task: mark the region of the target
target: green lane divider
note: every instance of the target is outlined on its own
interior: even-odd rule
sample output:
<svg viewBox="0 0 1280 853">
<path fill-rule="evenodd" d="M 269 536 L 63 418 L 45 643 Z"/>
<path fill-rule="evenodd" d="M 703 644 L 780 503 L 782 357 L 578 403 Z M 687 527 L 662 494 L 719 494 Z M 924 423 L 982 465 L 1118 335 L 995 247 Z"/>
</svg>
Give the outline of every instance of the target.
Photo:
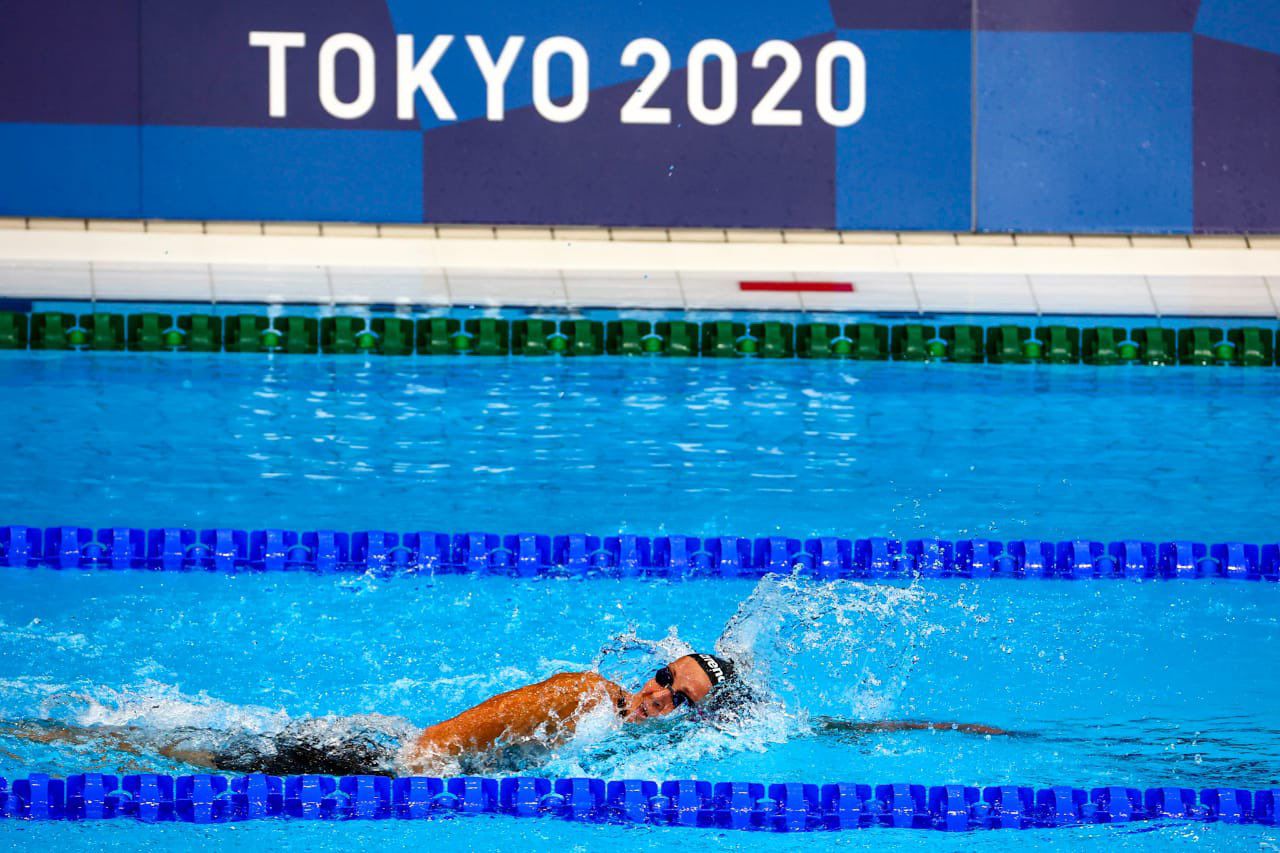
<svg viewBox="0 0 1280 853">
<path fill-rule="evenodd" d="M 1133 337 L 1138 346 L 1139 359 L 1145 364 L 1154 366 L 1174 364 L 1177 360 L 1176 355 L 1176 336 L 1173 330 L 1156 327 L 1147 327 L 1134 330 Z"/>
<path fill-rule="evenodd" d="M 254 353 L 265 351 L 264 333 L 269 325 L 268 318 L 256 315 L 237 315 L 228 319 L 226 326 L 226 335 L 225 342 L 226 350 L 231 352 Z"/>
<path fill-rule="evenodd" d="M 555 324 L 546 320 L 536 319 L 516 320 L 511 327 L 511 353 L 518 355 L 549 355 L 551 351 L 548 338 L 556 332 Z"/>
<path fill-rule="evenodd" d="M 366 321 L 362 318 L 343 316 L 322 318 L 320 326 L 320 350 L 328 354 L 351 354 L 372 349 L 374 342 L 373 337 L 364 337 L 367 332 Z"/>
<path fill-rule="evenodd" d="M 963 363 L 975 363 L 983 361 L 983 329 L 977 326 L 967 325 L 951 325 L 941 327 L 939 331 L 940 336 L 946 346 L 945 357 L 952 362 Z"/>
<path fill-rule="evenodd" d="M 75 330 L 75 317 L 70 314 L 51 312 L 43 312 L 31 315 L 31 325 L 30 348 L 41 350 L 61 350 L 70 348 L 73 339 L 82 344 L 85 340 L 84 332 Z"/>
<path fill-rule="evenodd" d="M 90 349 L 101 351 L 117 351 L 125 348 L 124 316 L 117 314 L 95 313 L 87 315 L 82 315 L 80 319 L 80 326 L 86 329 L 88 333 L 88 339 L 87 343 Z"/>
<path fill-rule="evenodd" d="M 745 337 L 746 329 L 744 324 L 724 321 L 715 321 L 701 325 L 701 351 L 704 356 L 715 358 L 736 358 L 739 354 L 739 339 Z M 754 353 L 755 348 L 753 342 L 744 351 Z"/>
<path fill-rule="evenodd" d="M 183 315 L 178 318 L 178 326 L 182 334 L 181 347 L 192 352 L 217 352 L 223 350 L 223 318 L 211 315 L 193 314 L 195 315 Z"/>
<path fill-rule="evenodd" d="M 28 345 L 28 338 L 29 320 L 27 315 L 17 312 L 5 311 L 0 313 L 0 349 L 25 349 Z"/>
<path fill-rule="evenodd" d="M 659 350 L 660 338 L 652 334 L 652 324 L 646 321 L 630 320 L 609 321 L 606 325 L 606 349 L 610 355 L 641 355 Z"/>
<path fill-rule="evenodd" d="M 848 341 L 842 337 L 839 326 L 831 323 L 801 324 L 796 330 L 796 353 L 798 357 L 808 359 L 847 358 L 851 347 Z"/>
<path fill-rule="evenodd" d="M 795 330 L 793 324 L 777 322 L 754 323 L 750 327 L 750 337 L 756 339 L 758 355 L 763 358 L 793 358 L 795 354 L 794 349 Z"/>
<path fill-rule="evenodd" d="M 1179 363 L 1204 366 L 1214 364 L 1218 360 L 1215 333 L 1217 338 L 1221 337 L 1222 331 L 1203 327 L 1196 327 L 1179 330 L 1176 337 Z"/>
<path fill-rule="evenodd" d="M 1274 354 L 1280 346 L 1280 333 L 1277 333 L 1276 340 L 1277 347 L 1273 347 L 1271 331 L 1264 329 L 1251 327 L 1229 330 L 1228 339 L 1233 346 L 1233 363 L 1242 366 L 1266 366 L 1275 363 Z"/>
<path fill-rule="evenodd" d="M 127 317 L 127 349 L 138 351 L 160 351 L 181 344 L 182 338 L 179 333 L 175 344 L 170 343 L 169 333 L 173 326 L 173 316 L 153 313 L 138 314 Z"/>
<path fill-rule="evenodd" d="M 283 352 L 289 354 L 314 354 L 319 351 L 318 323 L 315 318 L 305 317 L 286 316 L 274 318 L 270 326 L 260 332 L 261 346 L 267 350 Z"/>
<path fill-rule="evenodd" d="M 509 352 L 510 324 L 506 319 L 486 318 L 466 319 L 463 328 L 471 338 L 468 348 L 478 355 L 504 355 Z M 459 337 L 455 336 L 455 349 L 458 349 Z"/>
<path fill-rule="evenodd" d="M 1045 349 L 1044 342 L 1038 337 L 1036 329 L 1028 329 L 1026 338 L 1022 339 L 1019 356 L 1022 363 L 1033 364 L 1045 361 Z"/>
<path fill-rule="evenodd" d="M 603 355 L 605 346 L 604 329 L 603 324 L 597 321 L 579 320 L 561 321 L 560 329 L 567 342 L 566 355 L 581 356 Z"/>
<path fill-rule="evenodd" d="M 889 331 L 887 327 L 881 324 L 861 323 L 846 326 L 845 335 L 849 342 L 849 349 L 848 356 L 856 360 L 886 360 L 889 356 Z"/>
<path fill-rule="evenodd" d="M 935 357 L 941 358 L 945 351 L 945 346 L 938 337 L 936 327 L 917 324 L 907 324 L 892 327 L 890 336 L 892 356 L 894 360 L 916 361 L 925 361 Z"/>
<path fill-rule="evenodd" d="M 462 338 L 460 321 L 450 318 L 430 318 L 419 322 L 417 326 L 417 351 L 424 355 L 448 355 L 456 350 L 463 351 L 469 349 L 469 338 L 465 344 L 455 347 L 455 338 Z"/>
<path fill-rule="evenodd" d="M 384 355 L 401 356 L 412 354 L 415 347 L 414 326 L 411 320 L 404 318 L 374 318 L 372 322 L 372 334 L 375 339 L 377 352 Z"/>
<path fill-rule="evenodd" d="M 660 353 L 671 356 L 692 356 L 700 353 L 699 336 L 699 328 L 697 324 L 685 321 L 658 322 L 655 331 L 661 342 Z"/>
<path fill-rule="evenodd" d="M 1277 330 L 1256 326 L 1229 328 L 1194 326 L 1176 330 L 1151 325 L 1131 329 L 1109 326 L 1078 328 L 1061 324 L 1034 327 L 1008 323 L 985 328 L 970 324 L 945 325 L 819 322 L 796 324 L 779 321 L 745 323 L 723 320 L 709 322 L 575 319 L 432 318 L 332 316 L 328 317 L 186 314 L 92 312 L 77 316 L 68 313 L 0 311 L 0 349 L 166 352 L 170 351 L 355 355 L 449 355 L 594 356 L 603 355 L 786 359 L 833 359 L 1010 364 L 1164 365 L 1275 367 L 1280 346 Z"/>
<path fill-rule="evenodd" d="M 1030 328 L 1011 325 L 1002 325 L 987 330 L 987 360 L 992 363 L 1025 363 L 1027 359 L 1024 346 L 1030 339 Z M 975 330 L 973 334 L 975 338 L 981 330 Z"/>
<path fill-rule="evenodd" d="M 1080 351 L 1081 333 L 1079 329 L 1061 325 L 1055 325 L 1038 328 L 1037 336 L 1043 346 L 1044 360 L 1052 364 L 1072 364 L 1080 362 Z"/>
<path fill-rule="evenodd" d="M 1103 327 L 1083 330 L 1082 338 L 1083 360 L 1086 364 L 1099 365 L 1112 365 L 1122 362 L 1121 348 L 1126 339 L 1126 332 L 1121 328 Z"/>
</svg>

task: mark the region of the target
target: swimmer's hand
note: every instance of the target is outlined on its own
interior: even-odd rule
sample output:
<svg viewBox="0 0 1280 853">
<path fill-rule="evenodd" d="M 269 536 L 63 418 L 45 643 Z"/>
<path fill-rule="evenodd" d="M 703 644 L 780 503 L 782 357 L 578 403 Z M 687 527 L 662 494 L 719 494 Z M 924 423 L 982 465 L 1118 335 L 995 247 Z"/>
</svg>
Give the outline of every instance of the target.
<svg viewBox="0 0 1280 853">
<path fill-rule="evenodd" d="M 100 743 L 120 751 L 135 755 L 141 755 L 144 749 L 136 743 L 139 735 L 139 729 L 126 726 L 84 726 L 47 720 L 29 719 L 0 723 L 0 734 L 32 743 L 44 745 L 79 745 Z"/>
<path fill-rule="evenodd" d="M 893 732 L 908 731 L 953 731 L 969 734 L 1005 736 L 1015 736 L 1019 733 L 992 726 L 981 724 L 903 720 L 899 721 L 851 721 L 828 717 L 817 717 L 814 721 L 819 728 L 830 731 L 857 733 Z"/>
</svg>

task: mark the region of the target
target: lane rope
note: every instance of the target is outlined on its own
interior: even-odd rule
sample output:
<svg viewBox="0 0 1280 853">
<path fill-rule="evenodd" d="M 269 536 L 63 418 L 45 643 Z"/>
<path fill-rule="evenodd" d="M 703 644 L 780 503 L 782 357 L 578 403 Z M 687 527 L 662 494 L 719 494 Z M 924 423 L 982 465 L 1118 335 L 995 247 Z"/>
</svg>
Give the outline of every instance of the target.
<svg viewBox="0 0 1280 853">
<path fill-rule="evenodd" d="M 517 576 L 758 578 L 766 574 L 803 572 L 819 578 L 890 579 L 907 577 L 1053 579 L 1126 578 L 1280 580 L 1280 544 L 1072 540 L 1068 541 L 967 539 L 963 540 L 870 538 L 710 537 L 515 533 L 504 535 L 482 532 L 294 531 L 279 529 L 96 528 L 73 526 L 40 527 L 0 526 L 0 566 L 19 568 L 249 572 L 282 571 L 397 573 L 474 573 Z"/>
<path fill-rule="evenodd" d="M 0 311 L 0 350 L 35 350 L 264 353 L 410 356 L 470 355 L 485 356 L 660 356 L 730 358 L 935 361 L 959 363 L 1124 365 L 1275 366 L 1280 352 L 1280 330 L 1267 326 L 1166 328 L 1157 324 L 1137 327 L 1003 324 L 996 325 L 856 322 L 852 323 L 763 321 L 759 322 L 619 319 L 605 322 L 584 319 L 411 317 L 401 316 L 286 316 L 140 313 L 134 314 Z"/>
<path fill-rule="evenodd" d="M 519 817 L 546 816 L 587 823 L 624 823 L 784 831 L 842 830 L 878 826 L 951 831 L 1042 828 L 1168 819 L 1277 825 L 1280 789 L 1204 788 L 1159 787 L 1143 789 L 1117 786 L 1096 788 L 1003 786 L 979 787 L 958 785 L 770 784 L 738 782 L 625 780 L 608 782 L 593 778 L 486 777 L 280 776 L 165 775 L 85 773 L 58 778 L 36 773 L 8 784 L 0 778 L 0 817 L 21 820 L 90 820 L 130 818 L 149 823 L 174 821 L 205 823 L 273 818 L 318 819 L 428 819 L 500 812 Z"/>
</svg>

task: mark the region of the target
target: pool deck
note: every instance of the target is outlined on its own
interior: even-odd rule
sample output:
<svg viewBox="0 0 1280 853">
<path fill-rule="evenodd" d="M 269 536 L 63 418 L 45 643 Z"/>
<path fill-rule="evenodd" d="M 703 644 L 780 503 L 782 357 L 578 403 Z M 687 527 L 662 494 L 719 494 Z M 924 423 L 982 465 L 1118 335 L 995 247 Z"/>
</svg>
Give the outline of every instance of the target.
<svg viewBox="0 0 1280 853">
<path fill-rule="evenodd" d="M 821 311 L 1280 317 L 1280 236 L 1039 235 L 691 229 L 552 228 L 197 221 L 0 219 L 0 298 L 81 299 L 99 301 L 259 302 L 263 303 L 522 306 Z"/>
</svg>

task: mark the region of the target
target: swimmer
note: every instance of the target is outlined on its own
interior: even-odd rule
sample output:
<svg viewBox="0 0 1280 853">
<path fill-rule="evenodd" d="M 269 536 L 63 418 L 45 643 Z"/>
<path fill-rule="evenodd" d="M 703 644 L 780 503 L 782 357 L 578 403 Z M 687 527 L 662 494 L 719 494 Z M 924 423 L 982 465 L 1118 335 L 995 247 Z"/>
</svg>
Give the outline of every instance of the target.
<svg viewBox="0 0 1280 853">
<path fill-rule="evenodd" d="M 430 766 L 440 758 L 485 752 L 499 745 L 527 743 L 534 740 L 551 745 L 569 739 L 581 718 L 602 706 L 611 708 L 624 723 L 633 723 L 670 714 L 683 706 L 698 708 L 714 691 L 730 691 L 735 669 L 727 660 L 708 654 L 694 653 L 682 657 L 657 670 L 638 692 L 631 693 L 594 672 L 559 673 L 537 684 L 522 687 L 496 696 L 448 720 L 429 727 L 419 735 L 404 760 L 411 769 Z"/>
<path fill-rule="evenodd" d="M 334 726 L 332 717 L 297 720 L 275 735 L 238 737 L 215 750 L 184 746 L 181 739 L 158 746 L 155 751 L 168 758 L 197 766 L 237 773 L 356 775 L 410 775 L 438 773 L 466 757 L 552 746 L 567 741 L 585 715 L 606 707 L 624 724 L 641 723 L 687 707 L 697 714 L 712 713 L 750 702 L 752 693 L 729 660 L 708 654 L 692 653 L 663 666 L 636 692 L 630 692 L 595 672 L 560 673 L 534 684 L 501 693 L 447 720 L 417 731 L 389 732 L 376 715 L 348 718 L 356 724 Z M 12 732 L 26 740 L 44 743 L 80 743 L 103 739 L 122 751 L 138 753 L 139 730 L 128 727 L 77 727 L 43 724 Z M 982 734 L 1007 734 L 993 727 L 907 721 L 868 723 L 852 723 L 824 718 L 817 723 L 824 728 L 858 732 L 940 729 Z"/>
</svg>

